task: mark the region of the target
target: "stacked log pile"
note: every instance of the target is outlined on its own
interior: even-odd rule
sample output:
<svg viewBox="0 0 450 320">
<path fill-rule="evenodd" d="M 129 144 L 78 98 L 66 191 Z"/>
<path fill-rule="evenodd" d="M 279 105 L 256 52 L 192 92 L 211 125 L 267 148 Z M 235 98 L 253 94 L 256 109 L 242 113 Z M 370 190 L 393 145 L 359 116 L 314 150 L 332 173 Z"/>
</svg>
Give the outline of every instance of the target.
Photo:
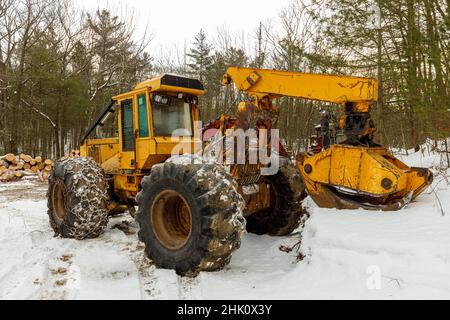
<svg viewBox="0 0 450 320">
<path fill-rule="evenodd" d="M 42 181 L 47 181 L 53 169 L 54 165 L 53 161 L 49 159 L 43 159 L 42 157 L 38 156 L 34 158 L 29 155 L 23 154 L 17 155 L 11 154 L 7 154 L 3 156 L 0 156 L 0 182 L 6 182 L 19 180 L 26 176 L 35 175 Z"/>
</svg>

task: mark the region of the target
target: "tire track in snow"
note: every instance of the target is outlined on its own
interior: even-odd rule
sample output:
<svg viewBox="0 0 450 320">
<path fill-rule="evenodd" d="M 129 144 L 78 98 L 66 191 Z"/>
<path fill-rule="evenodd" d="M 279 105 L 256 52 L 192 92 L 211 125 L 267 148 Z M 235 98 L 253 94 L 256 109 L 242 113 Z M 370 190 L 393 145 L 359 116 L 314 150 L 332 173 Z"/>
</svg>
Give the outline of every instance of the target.
<svg viewBox="0 0 450 320">
<path fill-rule="evenodd" d="M 127 238 L 118 241 L 118 244 L 122 251 L 127 251 L 130 259 L 134 264 L 139 278 L 140 292 L 141 299 L 145 300 L 148 299 L 161 299 L 162 292 L 159 277 L 155 272 L 156 268 L 153 264 L 151 260 L 147 258 L 144 250 L 145 246 L 138 240 L 137 233 L 139 227 L 137 223 L 133 218 L 121 216 L 120 219 L 112 218 L 110 223 L 114 224 L 113 229 L 116 228 L 122 231 Z"/>
<path fill-rule="evenodd" d="M 159 284 L 159 277 L 155 273 L 156 267 L 152 263 L 145 255 L 142 244 L 138 243 L 134 249 L 130 249 L 129 255 L 131 259 L 134 263 L 138 272 L 140 287 L 141 299 L 145 300 L 158 298 L 161 296 L 161 292 Z"/>
<path fill-rule="evenodd" d="M 55 271 L 52 266 L 59 255 L 73 247 L 74 243 L 69 240 L 56 240 L 49 229 L 47 220 L 45 200 L 41 199 L 48 185 L 34 181 L 24 188 L 15 188 L 10 185 L 0 199 L 4 202 L 0 207 L 8 216 L 2 233 L 4 245 L 3 249 L 8 259 L 13 260 L 14 264 L 0 277 L 0 299 L 39 299 L 44 298 L 43 291 L 47 289 Z M 43 213 L 36 215 L 35 203 L 38 207 L 42 205 Z"/>
<path fill-rule="evenodd" d="M 197 300 L 202 299 L 201 276 L 201 274 L 194 278 L 184 277 L 178 276 L 177 282 L 178 286 L 178 298 L 182 300 Z"/>
<path fill-rule="evenodd" d="M 72 266 L 72 260 L 75 254 L 69 253 L 60 254 L 55 255 L 49 260 L 48 265 L 47 276 L 38 297 L 40 299 L 49 299 L 53 300 L 58 299 L 60 300 L 65 299 L 76 299 L 80 277 L 80 270 L 76 267 Z M 66 250 L 63 252 L 71 252 Z"/>
<path fill-rule="evenodd" d="M 39 230 L 25 231 L 32 226 L 38 229 L 40 225 L 34 223 L 36 222 L 34 217 L 26 216 L 23 211 L 12 207 L 10 202 L 5 202 L 0 209 L 6 209 L 8 214 L 7 223 L 2 231 L 3 235 L 2 240 L 4 253 L 6 253 L 6 259 L 12 259 L 17 260 L 0 278 L 0 299 L 22 298 L 24 291 L 26 296 L 31 296 L 39 290 L 38 284 L 35 280 L 41 277 L 45 274 L 46 266 L 46 261 L 50 255 L 49 251 L 48 243 L 52 238 L 51 236 L 47 237 L 43 236 Z M 24 226 L 25 232 L 20 234 L 12 233 L 12 229 L 16 225 Z"/>
<path fill-rule="evenodd" d="M 55 255 L 59 255 L 71 248 L 74 244 L 67 243 L 60 249 L 56 250 L 51 244 L 52 238 L 39 245 L 33 245 L 22 255 L 22 259 L 17 263 L 6 273 L 0 278 L 0 299 L 11 299 L 18 298 L 20 299 L 43 298 L 39 296 L 43 289 L 47 288 L 47 284 L 49 280 L 51 271 L 51 261 L 55 259 Z"/>
</svg>

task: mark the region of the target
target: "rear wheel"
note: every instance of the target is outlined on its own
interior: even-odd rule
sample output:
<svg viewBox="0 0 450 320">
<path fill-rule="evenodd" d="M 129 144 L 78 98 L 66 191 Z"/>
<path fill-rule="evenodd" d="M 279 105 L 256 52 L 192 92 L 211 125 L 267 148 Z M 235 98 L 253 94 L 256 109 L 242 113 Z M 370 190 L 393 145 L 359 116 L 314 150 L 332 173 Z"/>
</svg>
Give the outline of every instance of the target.
<svg viewBox="0 0 450 320">
<path fill-rule="evenodd" d="M 174 190 L 165 190 L 157 195 L 150 210 L 150 218 L 153 231 L 156 237 L 162 245 L 170 249 L 175 250 L 182 248 L 188 241 L 192 234 L 192 213 L 187 201 L 180 193 Z"/>
<path fill-rule="evenodd" d="M 176 270 L 177 274 L 194 276 L 200 271 L 213 271 L 222 269 L 230 261 L 232 252 L 240 247 L 240 237 L 245 227 L 245 219 L 241 216 L 244 205 L 242 197 L 237 193 L 232 177 L 227 174 L 222 167 L 212 164 L 183 164 L 168 162 L 153 167 L 150 175 L 144 178 L 142 182 L 142 188 L 137 197 L 138 208 L 137 217 L 140 227 L 139 238 L 145 245 L 145 252 L 157 267 Z"/>
<path fill-rule="evenodd" d="M 300 225 L 302 216 L 306 213 L 302 206 L 302 201 L 306 196 L 305 186 L 296 166 L 287 158 L 280 157 L 280 166 L 278 174 L 266 177 L 266 182 L 270 190 L 271 204 L 270 208 L 264 209 L 247 217 L 247 231 L 259 235 L 266 234 L 278 236 L 288 235 Z"/>
<path fill-rule="evenodd" d="M 96 162 L 89 158 L 79 157 L 75 158 L 68 158 L 62 159 L 56 162 L 54 170 L 49 179 L 49 188 L 47 193 L 48 203 L 48 212 L 50 223 L 56 235 L 68 238 L 82 239 L 98 237 L 104 230 L 108 221 L 108 207 L 107 182 L 101 169 Z"/>
</svg>

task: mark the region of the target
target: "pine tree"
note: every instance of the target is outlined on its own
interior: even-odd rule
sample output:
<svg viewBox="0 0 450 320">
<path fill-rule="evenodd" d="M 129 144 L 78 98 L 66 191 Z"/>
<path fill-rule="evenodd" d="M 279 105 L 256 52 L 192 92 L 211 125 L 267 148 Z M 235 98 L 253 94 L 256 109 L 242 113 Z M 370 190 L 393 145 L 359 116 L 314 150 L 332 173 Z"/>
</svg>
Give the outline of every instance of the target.
<svg viewBox="0 0 450 320">
<path fill-rule="evenodd" d="M 193 46 L 190 51 L 187 55 L 191 61 L 187 65 L 191 74 L 196 77 L 201 81 L 205 81 L 207 71 L 211 67 L 212 63 L 212 57 L 211 53 L 212 49 L 211 45 L 207 42 L 205 32 L 201 29 L 194 39 L 195 39 Z"/>
<path fill-rule="evenodd" d="M 92 75 L 90 93 L 91 108 L 90 113 L 90 119 L 92 120 L 101 108 L 116 94 L 130 90 L 134 84 L 143 80 L 147 77 L 151 69 L 151 60 L 148 54 L 139 50 L 139 46 L 134 42 L 132 32 L 128 26 L 117 16 L 113 15 L 109 10 L 97 10 L 94 16 L 88 14 L 87 25 L 93 34 L 93 42 L 91 50 L 94 53 L 92 57 L 94 71 Z"/>
</svg>

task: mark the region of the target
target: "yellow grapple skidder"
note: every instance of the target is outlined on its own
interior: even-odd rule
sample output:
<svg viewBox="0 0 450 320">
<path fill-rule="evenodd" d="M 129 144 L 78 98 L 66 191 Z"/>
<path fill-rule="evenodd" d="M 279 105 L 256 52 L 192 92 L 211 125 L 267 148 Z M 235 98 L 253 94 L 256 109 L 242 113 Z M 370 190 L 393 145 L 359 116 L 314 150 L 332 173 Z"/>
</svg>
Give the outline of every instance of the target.
<svg viewBox="0 0 450 320">
<path fill-rule="evenodd" d="M 248 92 L 254 100 L 240 104 L 235 118 L 222 116 L 219 127 L 271 129 L 278 110 L 271 104 L 274 97 L 287 96 L 328 101 L 345 104 L 348 110 L 345 124 L 348 141 L 314 156 L 304 155 L 294 164 L 279 144 L 279 171 L 262 176 L 260 164 L 244 163 L 225 168 L 224 164 L 207 161 L 194 161 L 204 150 L 196 122 L 199 118 L 199 98 L 206 91 L 199 80 L 172 75 L 165 75 L 139 83 L 130 91 L 115 96 L 104 108 L 82 138 L 79 156 L 59 159 L 49 180 L 48 197 L 48 213 L 51 227 L 58 236 L 82 240 L 100 236 L 106 228 L 109 216 L 128 210 L 134 215 L 139 225 L 138 238 L 144 245 L 146 254 L 157 267 L 172 269 L 183 275 L 194 275 L 201 271 L 220 270 L 229 263 L 233 252 L 239 248 L 242 231 L 279 236 L 288 235 L 300 225 L 305 212 L 301 202 L 306 197 L 305 184 L 311 196 L 320 206 L 398 209 L 420 193 L 431 180 L 429 170 L 409 168 L 396 159 L 384 148 L 376 147 L 371 140 L 373 129 L 368 111 L 371 103 L 376 100 L 376 82 L 369 79 L 329 76 L 262 70 L 230 68 L 225 76 L 225 83 L 234 81 L 240 90 Z M 101 133 L 111 119 L 112 126 L 107 134 Z"/>
</svg>

